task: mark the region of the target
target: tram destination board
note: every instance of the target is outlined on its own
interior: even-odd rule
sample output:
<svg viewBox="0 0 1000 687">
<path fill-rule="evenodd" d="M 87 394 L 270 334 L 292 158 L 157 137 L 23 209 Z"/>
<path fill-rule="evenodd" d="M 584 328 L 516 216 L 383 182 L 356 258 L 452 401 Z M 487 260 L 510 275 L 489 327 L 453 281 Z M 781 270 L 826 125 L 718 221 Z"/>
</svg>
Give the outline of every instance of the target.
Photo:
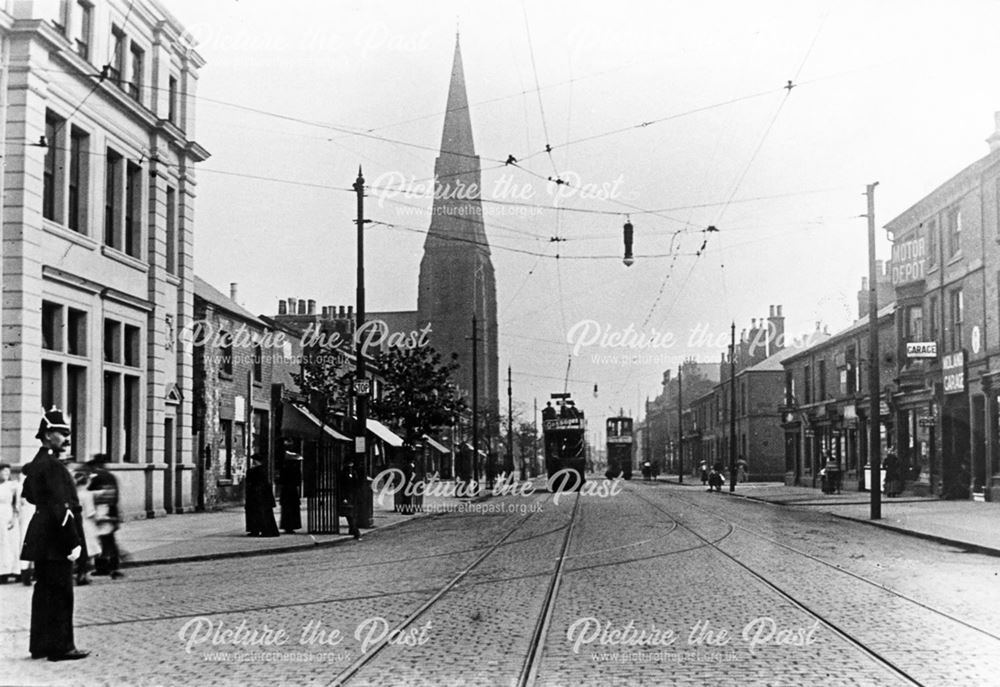
<svg viewBox="0 0 1000 687">
<path fill-rule="evenodd" d="M 547 431 L 556 430 L 568 430 L 573 429 L 580 430 L 584 429 L 584 418 L 574 417 L 572 418 L 556 418 L 543 420 L 543 430 Z"/>
</svg>

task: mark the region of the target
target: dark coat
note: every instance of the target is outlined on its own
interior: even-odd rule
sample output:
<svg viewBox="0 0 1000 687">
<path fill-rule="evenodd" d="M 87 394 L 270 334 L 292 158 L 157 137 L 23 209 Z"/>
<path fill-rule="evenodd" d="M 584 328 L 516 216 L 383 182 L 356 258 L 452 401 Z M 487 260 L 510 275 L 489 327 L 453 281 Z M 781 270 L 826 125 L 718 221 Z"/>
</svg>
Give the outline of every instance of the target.
<svg viewBox="0 0 1000 687">
<path fill-rule="evenodd" d="M 65 560 L 73 548 L 81 544 L 73 514 L 74 508 L 78 513 L 80 508 L 74 481 L 68 469 L 59 462 L 57 454 L 48 448 L 41 448 L 30 463 L 23 468 L 22 473 L 24 480 L 23 497 L 37 507 L 25 533 L 21 559 L 29 561 L 54 560 Z"/>
<path fill-rule="evenodd" d="M 268 480 L 266 467 L 262 465 L 255 465 L 248 470 L 245 482 L 245 502 L 246 528 L 247 532 L 267 536 L 278 536 L 278 531 L 273 512 L 275 504 L 272 488 Z"/>
</svg>

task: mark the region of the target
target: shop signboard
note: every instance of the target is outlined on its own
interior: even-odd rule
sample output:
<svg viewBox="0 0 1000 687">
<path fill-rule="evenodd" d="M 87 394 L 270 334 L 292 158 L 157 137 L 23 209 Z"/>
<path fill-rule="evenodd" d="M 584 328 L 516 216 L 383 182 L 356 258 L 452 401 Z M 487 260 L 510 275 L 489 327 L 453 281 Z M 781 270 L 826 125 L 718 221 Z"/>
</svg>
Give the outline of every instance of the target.
<svg viewBox="0 0 1000 687">
<path fill-rule="evenodd" d="M 937 341 L 931 341 L 929 342 L 908 342 L 906 345 L 906 354 L 908 358 L 937 358 Z"/>
<path fill-rule="evenodd" d="M 932 416 L 920 416 L 918 419 L 918 426 L 927 428 L 928 427 L 934 427 L 936 424 L 936 418 Z"/>
<path fill-rule="evenodd" d="M 964 351 L 959 351 L 945 356 L 942 360 L 943 389 L 945 394 L 963 393 L 965 390 L 965 356 Z"/>
<path fill-rule="evenodd" d="M 910 238 L 893 244 L 890 266 L 891 280 L 894 287 L 925 279 L 925 265 L 927 252 L 925 239 L 921 231 L 916 231 Z"/>
</svg>

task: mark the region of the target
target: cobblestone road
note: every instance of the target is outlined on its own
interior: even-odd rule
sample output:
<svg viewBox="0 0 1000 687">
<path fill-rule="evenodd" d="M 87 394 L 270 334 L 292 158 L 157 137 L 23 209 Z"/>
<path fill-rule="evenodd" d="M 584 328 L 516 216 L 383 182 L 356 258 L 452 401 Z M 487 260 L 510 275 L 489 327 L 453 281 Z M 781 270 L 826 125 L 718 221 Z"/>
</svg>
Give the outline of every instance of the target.
<svg viewBox="0 0 1000 687">
<path fill-rule="evenodd" d="M 719 684 L 746 685 L 995 684 L 1000 671 L 1000 559 L 971 554 L 812 512 L 795 511 L 675 486 L 628 483 L 623 493 L 607 498 L 581 495 L 559 589 L 538 660 L 538 685 Z M 30 590 L 19 585 L 0 586 L 3 627 L 0 631 L 1 685 L 331 685 L 351 666 L 350 685 L 513 685 L 524 665 L 572 517 L 575 495 L 555 504 L 549 496 L 492 498 L 476 512 L 437 514 L 344 546 L 262 557 L 136 568 L 122 581 L 101 580 L 77 591 L 77 644 L 94 652 L 86 661 L 55 664 L 27 657 Z M 453 586 L 399 633 L 390 632 L 451 582 Z"/>
</svg>

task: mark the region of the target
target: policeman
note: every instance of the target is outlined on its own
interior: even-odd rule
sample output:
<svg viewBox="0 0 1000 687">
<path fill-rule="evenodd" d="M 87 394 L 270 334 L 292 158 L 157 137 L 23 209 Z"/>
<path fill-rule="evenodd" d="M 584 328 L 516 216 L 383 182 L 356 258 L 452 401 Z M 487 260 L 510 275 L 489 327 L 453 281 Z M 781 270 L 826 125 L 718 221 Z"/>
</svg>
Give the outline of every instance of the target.
<svg viewBox="0 0 1000 687">
<path fill-rule="evenodd" d="M 36 437 L 43 443 L 32 461 L 23 468 L 24 483 L 23 496 L 37 508 L 28 526 L 21 555 L 22 560 L 34 561 L 36 582 L 33 593 L 29 648 L 32 659 L 45 658 L 51 661 L 76 660 L 87 657 L 90 653 L 75 648 L 72 622 L 74 598 L 73 563 L 81 554 L 81 544 L 75 524 L 73 510 L 79 511 L 79 503 L 73 478 L 66 467 L 57 459 L 68 443 L 70 428 L 57 408 L 53 408 L 43 415 Z"/>
</svg>

